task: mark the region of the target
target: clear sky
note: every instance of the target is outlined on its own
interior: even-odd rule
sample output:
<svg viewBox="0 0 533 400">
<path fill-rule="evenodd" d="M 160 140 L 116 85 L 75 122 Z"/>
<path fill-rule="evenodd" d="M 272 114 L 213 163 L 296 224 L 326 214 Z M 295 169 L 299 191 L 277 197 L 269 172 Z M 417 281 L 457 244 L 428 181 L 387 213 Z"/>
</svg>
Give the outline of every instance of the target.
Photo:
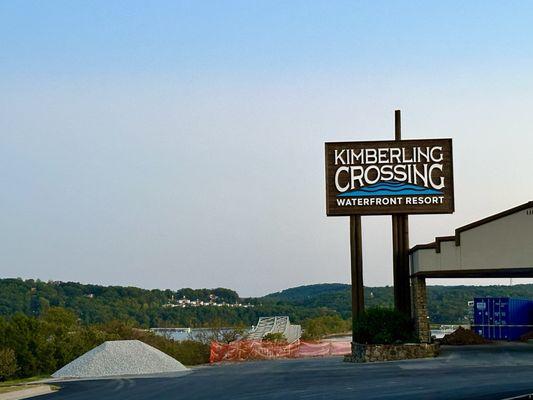
<svg viewBox="0 0 533 400">
<path fill-rule="evenodd" d="M 453 235 L 453 228 L 533 199 L 533 2 L 299 1 L 153 1 L 68 1 L 0 1 L 0 276 L 142 286 L 148 288 L 231 287 L 243 295 L 258 295 L 302 284 L 349 281 L 348 218 L 325 218 L 323 145 L 324 141 L 393 139 L 393 110 L 402 109 L 404 138 L 454 138 L 456 214 L 410 217 L 411 245 L 432 240 L 437 235 Z M 365 285 L 386 285 L 392 282 L 390 217 L 368 217 L 364 219 Z"/>
</svg>

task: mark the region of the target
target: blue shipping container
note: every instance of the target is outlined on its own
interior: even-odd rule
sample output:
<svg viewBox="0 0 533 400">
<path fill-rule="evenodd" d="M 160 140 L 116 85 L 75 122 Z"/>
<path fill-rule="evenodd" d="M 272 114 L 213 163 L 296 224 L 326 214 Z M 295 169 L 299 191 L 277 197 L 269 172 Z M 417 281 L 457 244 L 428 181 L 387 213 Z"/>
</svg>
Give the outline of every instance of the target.
<svg viewBox="0 0 533 400">
<path fill-rule="evenodd" d="M 474 324 L 472 328 L 474 332 L 490 340 L 518 340 L 520 336 L 528 332 L 533 331 L 533 302 L 532 300 L 503 297 L 495 298 L 474 298 Z"/>
</svg>

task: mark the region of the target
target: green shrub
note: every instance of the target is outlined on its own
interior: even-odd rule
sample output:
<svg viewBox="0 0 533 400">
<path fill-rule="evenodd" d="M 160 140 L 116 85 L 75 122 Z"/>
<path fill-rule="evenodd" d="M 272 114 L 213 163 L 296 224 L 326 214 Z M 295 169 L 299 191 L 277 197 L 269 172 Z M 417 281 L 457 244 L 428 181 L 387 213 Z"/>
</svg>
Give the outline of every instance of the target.
<svg viewBox="0 0 533 400">
<path fill-rule="evenodd" d="M 342 319 L 339 315 L 326 315 L 306 320 L 302 323 L 303 331 L 302 339 L 307 340 L 318 340 L 329 334 L 342 333 L 349 332 L 351 328 L 351 321 Z"/>
<path fill-rule="evenodd" d="M 118 321 L 113 321 L 105 324 L 93 325 L 82 325 L 71 311 L 50 306 L 40 317 L 27 316 L 19 313 L 9 318 L 0 316 L 0 379 L 10 376 L 21 378 L 39 375 L 48 375 L 95 347 L 108 340 L 118 340 L 135 339 L 140 340 L 168 354 L 186 365 L 193 365 L 209 362 L 210 348 L 209 344 L 192 341 L 177 342 L 143 329 L 136 329 L 130 324 Z M 10 360 L 15 360 L 14 365 Z"/>
<path fill-rule="evenodd" d="M 210 358 L 210 345 L 196 341 L 188 340 L 173 343 L 175 344 L 169 348 L 165 352 L 179 361 L 186 365 L 195 365 L 208 363 Z"/>
<path fill-rule="evenodd" d="M 393 309 L 385 308 L 369 308 L 356 319 L 354 326 L 354 337 L 358 343 L 369 344 L 387 344 L 411 342 L 415 342 L 414 326 L 411 319 L 407 316 Z"/>
<path fill-rule="evenodd" d="M 12 349 L 8 348 L 2 348 L 0 351 L 0 381 L 6 380 L 8 378 L 14 376 L 18 369 L 16 359 L 15 353 Z"/>
<path fill-rule="evenodd" d="M 274 333 L 269 333 L 263 336 L 262 341 L 272 342 L 279 343 L 286 343 L 287 341 L 283 334 L 278 332 Z"/>
</svg>

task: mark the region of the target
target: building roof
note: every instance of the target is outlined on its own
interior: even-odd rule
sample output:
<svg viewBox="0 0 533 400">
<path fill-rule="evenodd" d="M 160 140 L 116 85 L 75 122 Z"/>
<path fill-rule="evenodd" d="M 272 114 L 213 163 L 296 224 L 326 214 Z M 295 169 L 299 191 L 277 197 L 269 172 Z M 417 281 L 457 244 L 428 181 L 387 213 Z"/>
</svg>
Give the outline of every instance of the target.
<svg viewBox="0 0 533 400">
<path fill-rule="evenodd" d="M 462 232 L 466 231 L 497 220 L 533 207 L 533 200 L 523 204 L 490 216 L 455 229 L 455 236 L 450 236 L 436 237 L 434 242 L 416 245 L 410 249 L 410 254 L 421 249 L 435 249 L 436 253 L 440 253 L 441 246 L 441 242 L 448 241 L 455 241 L 456 246 L 459 246 L 461 242 L 460 240 Z"/>
</svg>

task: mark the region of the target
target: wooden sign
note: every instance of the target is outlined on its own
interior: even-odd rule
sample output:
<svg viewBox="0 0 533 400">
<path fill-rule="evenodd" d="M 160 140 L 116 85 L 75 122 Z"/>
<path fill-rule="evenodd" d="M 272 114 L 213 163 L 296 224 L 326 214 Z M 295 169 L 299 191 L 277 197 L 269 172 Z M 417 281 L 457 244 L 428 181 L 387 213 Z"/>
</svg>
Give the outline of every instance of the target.
<svg viewBox="0 0 533 400">
<path fill-rule="evenodd" d="M 392 214 L 411 214 L 454 213 L 452 139 L 429 139 L 424 140 L 375 141 L 359 142 L 331 142 L 325 144 L 326 180 L 326 212 L 328 216 L 367 215 Z"/>
</svg>

